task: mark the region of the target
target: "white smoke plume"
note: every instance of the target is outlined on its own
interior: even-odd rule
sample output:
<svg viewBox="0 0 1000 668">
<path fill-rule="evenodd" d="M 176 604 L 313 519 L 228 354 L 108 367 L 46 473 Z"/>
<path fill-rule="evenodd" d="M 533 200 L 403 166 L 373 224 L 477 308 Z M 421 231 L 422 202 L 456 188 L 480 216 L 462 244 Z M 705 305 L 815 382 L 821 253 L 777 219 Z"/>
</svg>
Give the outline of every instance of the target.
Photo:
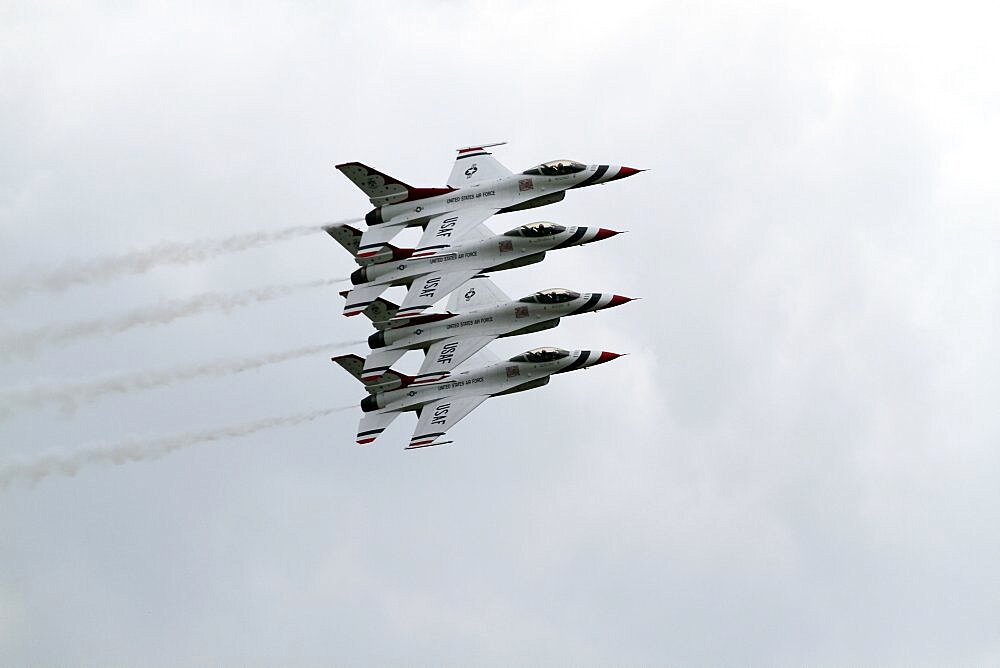
<svg viewBox="0 0 1000 668">
<path fill-rule="evenodd" d="M 232 293 L 207 293 L 185 300 L 176 300 L 138 309 L 113 316 L 89 320 L 49 325 L 0 337 L 0 360 L 32 355 L 43 347 L 64 344 L 91 337 L 113 335 L 141 325 L 162 325 L 181 318 L 217 311 L 227 312 L 233 309 L 284 297 L 300 291 L 326 286 L 344 281 L 344 277 L 300 283 L 270 286 Z"/>
<path fill-rule="evenodd" d="M 327 226 L 355 223 L 363 219 L 355 218 L 325 224 L 321 226 L 313 225 L 291 227 L 280 230 L 241 234 L 223 238 L 202 240 L 185 243 L 162 243 L 148 248 L 119 255 L 67 262 L 62 267 L 52 270 L 29 269 L 0 283 L 0 303 L 11 302 L 32 294 L 61 292 L 73 286 L 105 282 L 122 276 L 140 274 L 160 265 L 184 265 L 207 260 L 221 255 L 239 252 L 297 238 L 321 231 Z"/>
<path fill-rule="evenodd" d="M 268 418 L 222 428 L 204 430 L 160 438 L 125 441 L 117 444 L 87 446 L 72 450 L 61 449 L 48 451 L 34 456 L 10 459 L 0 463 L 0 488 L 5 488 L 16 481 L 35 482 L 52 475 L 74 475 L 85 467 L 96 465 L 119 465 L 135 462 L 155 460 L 177 451 L 197 444 L 247 436 L 262 430 L 299 424 L 356 407 L 350 406 L 327 408 L 291 415 Z"/>
<path fill-rule="evenodd" d="M 143 371 L 87 381 L 40 384 L 27 387 L 0 391 L 0 418 L 5 417 L 15 410 L 21 408 L 36 408 L 48 405 L 58 405 L 71 410 L 84 403 L 95 401 L 107 395 L 127 393 L 158 388 L 203 377 L 218 377 L 240 373 L 283 362 L 319 354 L 329 350 L 359 344 L 364 341 L 346 341 L 300 347 L 279 352 L 249 357 L 211 361 L 206 363 L 183 367 Z"/>
</svg>

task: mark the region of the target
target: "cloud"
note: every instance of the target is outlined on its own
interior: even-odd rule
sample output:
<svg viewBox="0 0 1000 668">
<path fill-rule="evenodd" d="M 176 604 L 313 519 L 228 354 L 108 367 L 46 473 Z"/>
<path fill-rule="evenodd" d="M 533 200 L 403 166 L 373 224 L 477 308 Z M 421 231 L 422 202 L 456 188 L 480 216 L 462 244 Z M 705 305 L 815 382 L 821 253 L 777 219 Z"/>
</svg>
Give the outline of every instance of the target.
<svg viewBox="0 0 1000 668">
<path fill-rule="evenodd" d="M 627 309 L 565 320 L 558 329 L 493 344 L 501 355 L 545 344 L 633 353 L 613 364 L 565 376 L 539 390 L 492 400 L 456 428 L 453 446 L 402 453 L 413 418 L 400 418 L 374 449 L 351 444 L 359 415 L 351 410 L 281 433 L 285 447 L 201 448 L 151 466 L 112 468 L 4 492 L 2 564 L 7 654 L 19 663 L 255 663 L 552 663 L 558 646 L 571 663 L 948 665 L 997 662 L 995 580 L 1000 367 L 996 336 L 995 192 L 988 174 L 998 135 L 991 10 L 961 4 L 944 12 L 897 4 L 808 6 L 554 3 L 532 8 L 476 2 L 453 6 L 388 4 L 317 7 L 88 10 L 4 22 L 5 121 L 0 258 L 6 266 L 60 266 L 66 258 L 112 256 L 165 239 L 222 237 L 284 221 L 363 214 L 369 203 L 332 165 L 357 159 L 417 186 L 441 186 L 457 146 L 507 139 L 495 155 L 513 170 L 559 157 L 652 168 L 636 178 L 572 192 L 558 205 L 490 220 L 497 231 L 535 220 L 630 229 L 630 234 L 494 277 L 512 296 L 555 285 L 644 297 Z M 34 443 L 116 442 L 125 433 L 174 433 L 179 425 L 295 414 L 318 400 L 356 405 L 361 388 L 328 365 L 289 363 L 270 368 L 252 383 L 180 385 L 155 396 L 112 396 L 70 420 L 19 414 L 4 424 L 8 455 L 31 456 Z M 30 385 L 37 376 L 100 377 L 105 364 L 145 369 L 153 342 L 165 368 L 227 353 L 237 341 L 264 351 L 368 335 L 368 323 L 340 317 L 334 296 L 309 289 L 263 309 L 143 331 L 143 337 L 80 340 L 80 355 L 41 355 L 5 365 L 10 384 Z M 67 308 L 84 321 L 117 302 L 308 280 L 352 268 L 338 249 L 305 238 L 94 288 L 79 301 L 62 292 L 10 304 L 4 328 L 33 329 Z"/>
</svg>

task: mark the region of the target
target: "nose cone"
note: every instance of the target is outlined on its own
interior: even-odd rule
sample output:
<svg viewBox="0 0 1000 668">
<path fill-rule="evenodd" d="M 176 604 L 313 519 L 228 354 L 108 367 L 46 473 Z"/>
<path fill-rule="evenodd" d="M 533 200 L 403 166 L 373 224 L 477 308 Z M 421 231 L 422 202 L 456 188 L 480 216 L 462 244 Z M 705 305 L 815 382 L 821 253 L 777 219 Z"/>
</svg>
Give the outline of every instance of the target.
<svg viewBox="0 0 1000 668">
<path fill-rule="evenodd" d="M 618 170 L 618 174 L 611 180 L 615 181 L 619 179 L 623 179 L 628 176 L 632 176 L 632 175 L 637 173 L 647 171 L 643 169 L 636 169 L 633 167 L 623 167 Z"/>
<path fill-rule="evenodd" d="M 608 362 L 623 356 L 623 354 L 605 351 L 601 351 L 597 360 L 591 363 L 590 366 L 601 364 Z"/>
<path fill-rule="evenodd" d="M 612 297 L 610 301 L 605 308 L 608 308 L 618 306 L 634 300 L 631 298 L 615 294 Z"/>
<path fill-rule="evenodd" d="M 614 236 L 620 234 L 621 232 L 613 230 L 606 228 L 599 228 L 595 235 L 594 240 L 595 241 L 603 240 Z"/>
<path fill-rule="evenodd" d="M 608 182 L 625 178 L 646 170 L 633 168 L 625 166 L 621 166 L 616 169 L 618 169 L 617 173 L 614 173 L 610 169 L 609 172 L 614 174 L 604 181 Z"/>
</svg>

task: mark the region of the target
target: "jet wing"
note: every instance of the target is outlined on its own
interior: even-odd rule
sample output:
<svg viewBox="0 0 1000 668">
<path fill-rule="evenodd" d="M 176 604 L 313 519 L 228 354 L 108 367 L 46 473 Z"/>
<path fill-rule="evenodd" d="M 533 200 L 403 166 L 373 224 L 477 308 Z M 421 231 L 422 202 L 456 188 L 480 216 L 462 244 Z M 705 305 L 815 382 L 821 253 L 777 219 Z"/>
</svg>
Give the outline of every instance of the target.
<svg viewBox="0 0 1000 668">
<path fill-rule="evenodd" d="M 477 274 L 478 270 L 474 270 L 430 273 L 413 281 L 402 304 L 390 322 L 405 318 L 410 318 L 430 307 Z"/>
<path fill-rule="evenodd" d="M 369 444 L 375 441 L 381 433 L 401 414 L 397 411 L 382 413 L 365 413 L 361 419 L 359 424 L 356 438 L 356 442 L 361 445 Z"/>
<path fill-rule="evenodd" d="M 482 146 L 460 149 L 451 173 L 447 182 L 448 186 L 454 188 L 463 188 L 480 182 L 498 179 L 502 177 L 511 175 L 511 171 L 504 166 L 485 149 L 491 146 L 496 146 L 502 144 L 491 144 Z"/>
<path fill-rule="evenodd" d="M 442 444 L 437 439 L 444 435 L 447 431 L 487 399 L 489 395 L 466 396 L 448 397 L 426 405 L 421 410 L 421 415 L 410 442 L 406 449 L 412 449 Z"/>
<path fill-rule="evenodd" d="M 478 275 L 461 286 L 452 293 L 447 304 L 447 311 L 454 313 L 460 313 L 482 307 L 489 306 L 511 301 L 511 298 L 486 276 Z"/>
<path fill-rule="evenodd" d="M 482 336 L 446 339 L 431 345 L 427 352 L 423 363 L 419 371 L 416 375 L 413 384 L 439 382 L 450 372 L 494 340 L 497 336 L 487 335 Z"/>
<path fill-rule="evenodd" d="M 428 221 L 423 234 L 412 256 L 413 258 L 442 254 L 447 252 L 452 243 L 468 235 L 500 209 L 492 207 L 471 207 L 435 216 Z M 361 247 L 363 252 L 366 241 L 363 237 Z"/>
</svg>

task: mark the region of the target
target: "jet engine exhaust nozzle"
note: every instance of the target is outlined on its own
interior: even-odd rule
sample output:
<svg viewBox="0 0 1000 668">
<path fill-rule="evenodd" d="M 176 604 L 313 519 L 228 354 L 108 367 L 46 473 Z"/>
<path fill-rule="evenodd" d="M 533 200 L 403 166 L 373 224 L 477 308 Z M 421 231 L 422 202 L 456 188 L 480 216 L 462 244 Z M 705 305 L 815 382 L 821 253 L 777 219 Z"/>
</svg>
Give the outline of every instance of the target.
<svg viewBox="0 0 1000 668">
<path fill-rule="evenodd" d="M 366 267 L 361 267 L 351 273 L 350 278 L 352 285 L 359 285 L 367 282 L 368 280 Z"/>
<path fill-rule="evenodd" d="M 380 330 L 375 332 L 368 337 L 368 345 L 372 350 L 386 346 L 386 341 L 384 332 Z"/>
</svg>

